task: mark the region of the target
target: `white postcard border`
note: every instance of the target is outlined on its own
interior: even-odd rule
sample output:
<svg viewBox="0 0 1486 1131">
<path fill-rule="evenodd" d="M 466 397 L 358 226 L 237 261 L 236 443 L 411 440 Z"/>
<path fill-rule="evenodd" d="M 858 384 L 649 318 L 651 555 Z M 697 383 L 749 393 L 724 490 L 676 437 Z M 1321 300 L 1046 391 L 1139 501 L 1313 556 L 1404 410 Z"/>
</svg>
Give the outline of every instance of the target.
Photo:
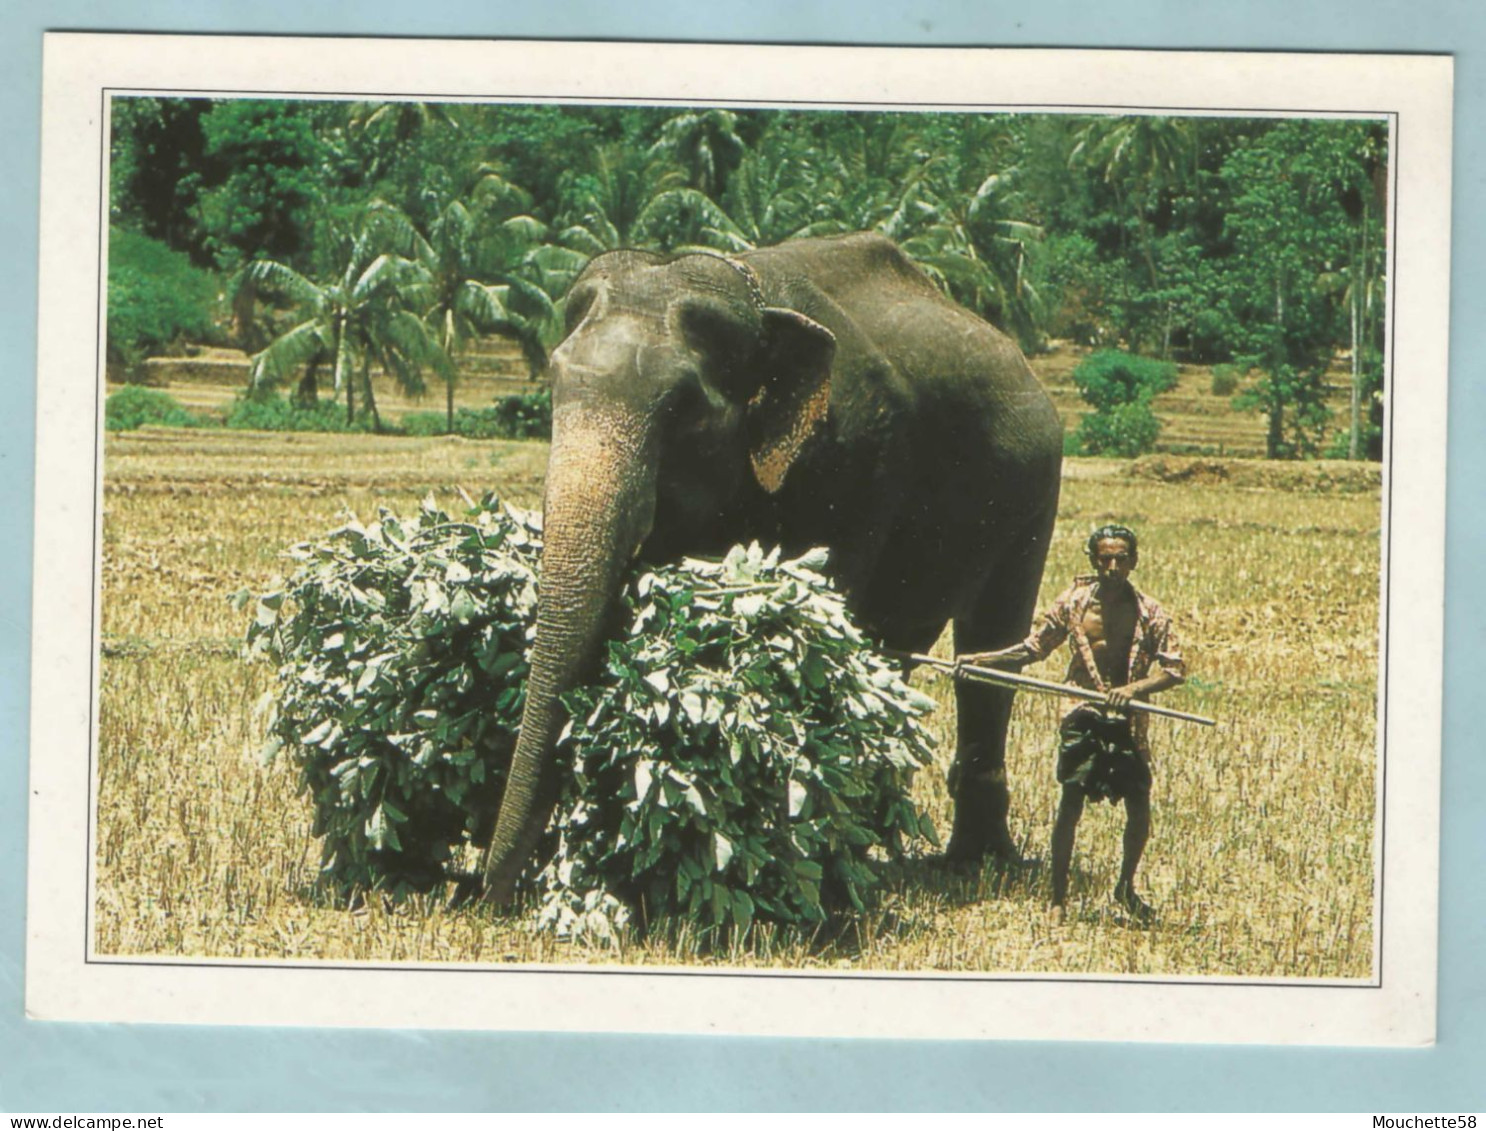
<svg viewBox="0 0 1486 1131">
<path fill-rule="evenodd" d="M 36 1018 L 211 1023 L 736 1033 L 827 1036 L 1416 1044 L 1433 1040 L 1435 1011 L 1452 65 L 1440 57 L 1010 50 L 753 47 L 694 45 L 243 38 L 205 37 L 65 34 L 46 37 L 44 85 L 27 987 L 27 1013 Z M 1395 115 L 1389 459 L 1385 482 L 1387 747 L 1377 984 L 1042 977 L 620 971 L 613 968 L 359 968 L 346 965 L 145 961 L 90 958 L 84 946 L 90 891 L 90 751 L 96 715 L 99 341 L 78 327 L 100 325 L 105 89 L 296 95 L 693 102 L 768 105 L 957 107 Z"/>
</svg>

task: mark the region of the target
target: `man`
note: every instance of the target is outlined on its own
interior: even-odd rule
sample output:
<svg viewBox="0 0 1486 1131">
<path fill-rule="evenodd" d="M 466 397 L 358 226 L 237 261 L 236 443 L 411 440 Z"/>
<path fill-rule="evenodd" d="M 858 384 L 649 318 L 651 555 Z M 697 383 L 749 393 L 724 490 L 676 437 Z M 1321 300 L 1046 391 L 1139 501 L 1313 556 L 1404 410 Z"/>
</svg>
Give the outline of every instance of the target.
<svg viewBox="0 0 1486 1131">
<path fill-rule="evenodd" d="M 1063 789 L 1052 838 L 1052 906 L 1058 919 L 1064 915 L 1073 843 L 1086 798 L 1123 800 L 1126 812 L 1122 866 L 1113 899 L 1135 918 L 1145 922 L 1152 911 L 1135 890 L 1135 873 L 1149 836 L 1151 764 L 1147 733 L 1148 715 L 1125 713 L 1129 704 L 1182 683 L 1186 669 L 1166 614 L 1154 600 L 1136 590 L 1128 579 L 1138 562 L 1137 535 L 1127 527 L 1107 524 L 1091 533 L 1086 548 L 1096 574 L 1080 576 L 1034 624 L 1031 634 L 1020 644 L 997 651 L 959 656 L 959 664 L 1016 668 L 1044 658 L 1068 639 L 1072 654 L 1064 682 L 1106 693 L 1103 705 L 1081 700 L 1065 700 L 1057 774 Z"/>
</svg>

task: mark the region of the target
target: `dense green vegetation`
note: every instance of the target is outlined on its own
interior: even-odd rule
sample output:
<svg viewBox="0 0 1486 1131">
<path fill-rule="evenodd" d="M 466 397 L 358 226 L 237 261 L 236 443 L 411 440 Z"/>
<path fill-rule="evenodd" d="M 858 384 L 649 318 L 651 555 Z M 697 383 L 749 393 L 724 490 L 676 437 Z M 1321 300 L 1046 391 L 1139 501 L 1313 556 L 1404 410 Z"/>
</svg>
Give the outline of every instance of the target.
<svg viewBox="0 0 1486 1131">
<path fill-rule="evenodd" d="M 195 427 L 201 423 L 200 419 L 188 411 L 167 393 L 138 386 L 129 386 L 109 395 L 105 401 L 104 414 L 105 429 L 109 431 L 131 431 L 148 424 L 176 427 Z"/>
<path fill-rule="evenodd" d="M 1151 450 L 1160 431 L 1160 425 L 1151 407 L 1154 396 L 1173 387 L 1176 382 L 1176 366 L 1172 363 L 1107 349 L 1097 351 L 1083 360 L 1073 372 L 1072 377 L 1083 398 L 1095 410 L 1082 418 L 1076 433 L 1078 451 L 1083 454 L 1132 457 Z"/>
<path fill-rule="evenodd" d="M 108 395 L 105 404 L 105 428 L 110 431 L 130 431 L 146 425 L 173 427 L 224 427 L 237 430 L 336 433 L 371 431 L 372 422 L 364 416 L 348 422 L 342 409 L 330 401 L 305 401 L 262 390 L 238 394 L 224 414 L 191 412 L 165 391 L 130 384 Z M 487 409 L 460 409 L 455 413 L 453 433 L 471 439 L 544 439 L 551 436 L 551 392 L 543 388 L 530 393 L 505 395 Z M 444 415 L 431 413 L 409 413 L 396 425 L 383 430 L 409 436 L 432 436 L 446 434 Z"/>
<path fill-rule="evenodd" d="M 213 311 L 217 301 L 217 282 L 209 271 L 193 265 L 188 256 L 147 235 L 115 227 L 110 231 L 108 270 L 108 320 L 106 348 L 108 363 L 131 369 L 148 355 L 161 353 L 183 338 L 200 342 L 213 336 Z"/>
<path fill-rule="evenodd" d="M 617 246 L 738 251 L 808 235 L 876 229 L 898 241 L 942 288 L 1037 351 L 1056 337 L 1163 359 L 1228 364 L 1248 374 L 1239 406 L 1265 415 L 1270 457 L 1316 455 L 1324 419 L 1324 369 L 1343 353 L 1352 364 L 1352 423 L 1344 454 L 1377 456 L 1382 364 L 1386 128 L 1382 122 L 1198 117 L 901 113 L 126 98 L 113 102 L 111 222 L 115 231 L 162 246 L 217 277 L 232 306 L 216 333 L 254 352 L 254 384 L 267 389 L 295 382 L 302 401 L 329 395 L 380 427 L 370 372 L 384 371 L 410 392 L 440 381 L 448 392 L 444 428 L 453 431 L 460 354 L 474 335 L 499 333 L 519 342 L 534 374 L 560 331 L 559 305 L 568 283 L 592 254 Z M 167 335 L 136 329 L 111 270 L 110 345 L 122 357 L 207 330 L 180 317 Z"/>
</svg>

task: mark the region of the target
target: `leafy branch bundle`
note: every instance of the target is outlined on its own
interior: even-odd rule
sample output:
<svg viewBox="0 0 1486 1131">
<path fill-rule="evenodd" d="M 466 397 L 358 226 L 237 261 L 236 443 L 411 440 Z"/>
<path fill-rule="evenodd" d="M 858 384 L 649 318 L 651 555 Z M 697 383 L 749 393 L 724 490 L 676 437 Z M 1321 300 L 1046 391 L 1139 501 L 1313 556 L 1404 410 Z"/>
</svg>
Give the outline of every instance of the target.
<svg viewBox="0 0 1486 1131">
<path fill-rule="evenodd" d="M 639 904 L 649 916 L 683 916 L 709 928 L 747 930 L 754 918 L 794 924 L 821 922 L 832 907 L 862 907 L 876 877 L 869 861 L 873 853 L 897 858 L 914 838 L 935 839 L 931 822 L 907 798 L 913 772 L 933 753 L 919 720 L 933 702 L 908 688 L 854 627 L 841 599 L 820 574 L 823 550 L 789 562 L 755 545 L 734 548 L 721 563 L 690 559 L 637 577 L 625 595 L 632 618 L 627 633 L 611 644 L 600 681 L 567 697 L 572 719 L 564 740 L 573 767 L 557 822 L 560 849 L 541 877 L 545 896 L 540 920 L 563 933 L 609 934 L 611 911 Z"/>
<path fill-rule="evenodd" d="M 874 860 L 899 856 L 919 836 L 933 839 L 932 824 L 907 800 L 912 774 L 931 754 L 921 718 L 932 702 L 911 690 L 863 638 L 820 573 L 820 552 L 789 562 L 756 546 L 735 549 L 721 562 L 693 561 L 635 575 L 624 592 L 628 631 L 610 644 L 597 682 L 566 697 L 572 719 L 562 737 L 563 791 L 553 821 L 557 850 L 536 875 L 542 925 L 561 934 L 609 937 L 633 915 L 686 917 L 704 929 L 745 931 L 755 919 L 798 924 L 821 922 L 834 907 L 863 907 L 875 881 Z M 260 598 L 249 645 L 280 662 L 271 746 L 287 750 L 314 805 L 326 877 L 343 888 L 428 889 L 447 877 L 463 847 L 487 842 L 519 722 L 535 615 L 539 534 L 535 519 L 489 499 L 460 521 L 427 500 L 415 522 L 384 510 L 375 524 L 348 523 L 321 540 L 292 550 L 299 567 L 283 591 Z"/>
<path fill-rule="evenodd" d="M 286 749 L 315 808 L 313 834 L 323 838 L 322 869 L 327 879 L 343 889 L 427 890 L 443 880 L 458 845 L 488 842 L 520 719 L 527 671 L 526 651 L 534 631 L 540 531 L 532 517 L 488 499 L 464 520 L 454 520 L 429 498 L 411 522 L 385 510 L 368 526 L 352 519 L 317 542 L 300 544 L 289 550 L 298 567 L 283 590 L 260 597 L 247 636 L 250 654 L 270 656 L 279 663 L 268 754 Z"/>
</svg>

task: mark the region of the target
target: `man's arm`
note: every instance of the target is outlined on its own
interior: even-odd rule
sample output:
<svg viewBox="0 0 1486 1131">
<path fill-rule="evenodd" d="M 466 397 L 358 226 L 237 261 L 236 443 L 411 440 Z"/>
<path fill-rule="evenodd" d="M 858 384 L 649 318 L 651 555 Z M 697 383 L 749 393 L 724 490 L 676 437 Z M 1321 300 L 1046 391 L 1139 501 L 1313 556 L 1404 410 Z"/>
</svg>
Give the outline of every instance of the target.
<svg viewBox="0 0 1486 1131">
<path fill-rule="evenodd" d="M 957 667 L 980 666 L 1016 671 L 1029 664 L 1045 658 L 1060 646 L 1069 634 L 1069 621 L 1070 591 L 1059 597 L 1050 608 L 1039 615 L 1026 639 L 1009 647 L 985 652 L 960 654 L 956 656 Z"/>
<path fill-rule="evenodd" d="M 1141 679 L 1110 690 L 1106 700 L 1111 708 L 1125 708 L 1132 699 L 1144 699 L 1185 682 L 1186 666 L 1176 637 L 1164 612 L 1160 612 L 1152 619 L 1148 638 L 1153 644 L 1155 670 Z"/>
<path fill-rule="evenodd" d="M 1183 678 L 1174 676 L 1164 668 L 1143 679 L 1112 689 L 1108 692 L 1106 702 L 1112 708 L 1121 709 L 1127 707 L 1132 700 L 1139 699 L 1143 700 L 1152 695 L 1183 683 Z"/>
</svg>

